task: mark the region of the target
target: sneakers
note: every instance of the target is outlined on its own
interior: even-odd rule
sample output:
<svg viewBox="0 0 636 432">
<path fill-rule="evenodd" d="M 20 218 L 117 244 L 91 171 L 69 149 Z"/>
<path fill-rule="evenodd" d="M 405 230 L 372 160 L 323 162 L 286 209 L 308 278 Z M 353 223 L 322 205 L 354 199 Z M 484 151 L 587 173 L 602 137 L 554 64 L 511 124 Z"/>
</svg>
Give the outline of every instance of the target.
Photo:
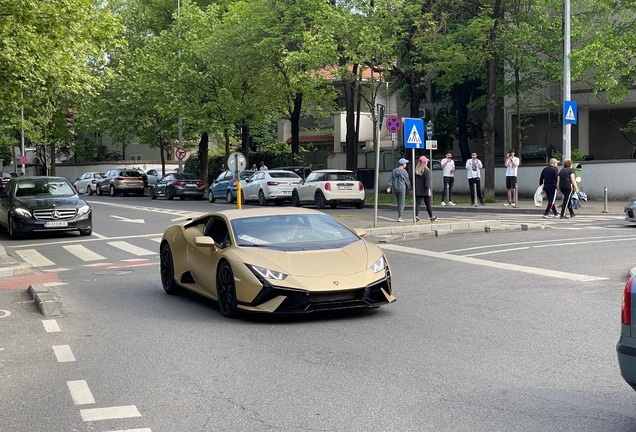
<svg viewBox="0 0 636 432">
<path fill-rule="evenodd" d="M 446 206 L 446 203 L 443 201 L 441 201 L 441 205 L 444 206 Z"/>
<path fill-rule="evenodd" d="M 576 216 L 576 214 L 572 213 L 570 215 L 571 219 L 572 218 Z"/>
<path fill-rule="evenodd" d="M 510 201 L 506 201 L 508 202 L 504 203 L 504 206 L 508 206 L 512 204 L 511 203 Z"/>
<path fill-rule="evenodd" d="M 417 221 L 415 222 L 419 222 L 422 220 L 418 217 L 420 216 L 416 216 L 415 220 Z"/>
<path fill-rule="evenodd" d="M 482 201 L 481 200 L 480 205 L 485 206 L 486 205 L 484 201 Z"/>
<path fill-rule="evenodd" d="M 434 216 L 430 218 L 430 221 L 433 222 L 437 220 L 439 218 L 436 216 Z"/>
<path fill-rule="evenodd" d="M 516 202 L 511 202 L 510 206 L 511 205 L 512 206 L 516 206 Z"/>
<path fill-rule="evenodd" d="M 568 219 L 571 217 L 568 215 L 564 215 L 559 217 L 561 218 L 559 219 Z"/>
<path fill-rule="evenodd" d="M 449 200 L 448 205 L 455 206 L 455 205 L 451 200 L 450 202 Z"/>
<path fill-rule="evenodd" d="M 543 217 L 544 218 L 548 219 L 552 218 L 552 216 L 548 214 L 544 214 Z"/>
<path fill-rule="evenodd" d="M 404 219 L 401 217 L 400 216 L 397 220 L 397 222 L 404 222 Z"/>
</svg>

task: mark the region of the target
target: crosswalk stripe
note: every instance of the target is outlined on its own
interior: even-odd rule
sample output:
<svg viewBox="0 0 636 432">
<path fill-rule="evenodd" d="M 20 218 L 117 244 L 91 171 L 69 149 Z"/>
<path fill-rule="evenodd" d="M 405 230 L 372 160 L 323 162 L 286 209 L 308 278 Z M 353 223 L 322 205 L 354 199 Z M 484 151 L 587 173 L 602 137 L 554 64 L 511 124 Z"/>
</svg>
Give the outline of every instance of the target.
<svg viewBox="0 0 636 432">
<path fill-rule="evenodd" d="M 54 318 L 50 320 L 42 320 L 42 322 L 44 326 L 46 332 L 59 332 L 61 331 L 57 322 Z"/>
<path fill-rule="evenodd" d="M 85 409 L 79 411 L 83 420 L 84 421 L 91 421 L 137 417 L 142 417 L 135 405 L 123 406 L 103 408 Z"/>
<path fill-rule="evenodd" d="M 83 261 L 94 261 L 106 259 L 104 257 L 90 250 L 82 245 L 64 245 L 63 248 Z"/>
<path fill-rule="evenodd" d="M 62 345 L 60 346 L 54 346 L 52 347 L 57 358 L 58 362 L 72 362 L 76 361 L 76 360 L 70 348 L 70 346 L 66 345 Z"/>
<path fill-rule="evenodd" d="M 159 237 L 151 239 L 153 241 L 159 243 L 162 241 L 162 237 Z"/>
<path fill-rule="evenodd" d="M 19 250 L 15 252 L 25 261 L 35 267 L 51 266 L 56 264 L 49 260 L 41 254 L 34 249 L 26 249 L 22 250 Z"/>
<path fill-rule="evenodd" d="M 152 432 L 150 428 L 138 428 L 136 429 L 131 429 L 112 431 L 108 431 L 111 432 Z"/>
<path fill-rule="evenodd" d="M 94 404 L 95 400 L 85 380 L 78 380 L 74 381 L 67 381 L 67 385 L 68 387 L 75 405 Z"/>
<path fill-rule="evenodd" d="M 118 241 L 116 242 L 109 242 L 108 244 L 112 246 L 137 256 L 152 255 L 157 255 L 157 252 L 141 248 L 133 245 L 127 242 Z"/>
</svg>

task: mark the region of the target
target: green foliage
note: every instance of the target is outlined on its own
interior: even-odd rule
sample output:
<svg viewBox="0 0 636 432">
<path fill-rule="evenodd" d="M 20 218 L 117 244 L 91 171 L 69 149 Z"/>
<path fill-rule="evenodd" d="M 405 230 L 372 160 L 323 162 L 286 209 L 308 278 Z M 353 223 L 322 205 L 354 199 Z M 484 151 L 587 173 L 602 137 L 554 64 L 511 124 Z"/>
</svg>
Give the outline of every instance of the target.
<svg viewBox="0 0 636 432">
<path fill-rule="evenodd" d="M 578 149 L 574 149 L 572 150 L 571 151 L 571 159 L 574 163 L 575 162 L 585 161 L 585 159 L 587 155 Z M 562 156 L 563 158 L 562 154 L 559 150 L 553 149 L 550 156 L 553 158 L 555 158 L 562 163 L 563 161 Z"/>
</svg>

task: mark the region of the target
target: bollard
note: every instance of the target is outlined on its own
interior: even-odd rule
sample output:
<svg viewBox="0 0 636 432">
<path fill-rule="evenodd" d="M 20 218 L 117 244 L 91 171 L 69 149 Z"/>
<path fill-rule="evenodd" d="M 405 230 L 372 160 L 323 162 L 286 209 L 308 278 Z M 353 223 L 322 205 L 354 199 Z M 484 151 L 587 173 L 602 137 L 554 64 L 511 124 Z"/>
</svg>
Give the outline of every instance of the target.
<svg viewBox="0 0 636 432">
<path fill-rule="evenodd" d="M 445 203 L 448 204 L 449 200 L 449 184 L 447 183 L 445 183 Z"/>
<path fill-rule="evenodd" d="M 603 213 L 608 213 L 608 192 L 607 187 L 604 187 L 604 206 L 602 212 Z"/>
<path fill-rule="evenodd" d="M 516 182 L 514 190 L 514 203 L 513 207 L 516 207 L 518 202 L 518 185 Z"/>
<path fill-rule="evenodd" d="M 473 202 L 473 206 L 477 207 L 479 206 L 477 202 L 477 184 L 475 183 L 473 183 L 473 198 L 474 196 Z"/>
</svg>

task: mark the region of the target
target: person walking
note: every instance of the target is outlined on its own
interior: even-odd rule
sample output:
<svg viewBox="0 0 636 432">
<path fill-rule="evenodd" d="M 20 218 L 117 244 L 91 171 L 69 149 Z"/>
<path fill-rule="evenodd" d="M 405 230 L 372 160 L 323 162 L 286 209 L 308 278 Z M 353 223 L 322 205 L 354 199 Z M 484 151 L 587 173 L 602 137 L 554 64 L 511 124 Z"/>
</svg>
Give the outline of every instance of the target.
<svg viewBox="0 0 636 432">
<path fill-rule="evenodd" d="M 481 205 L 485 205 L 484 199 L 482 193 L 480 183 L 480 170 L 483 169 L 483 165 L 481 161 L 477 158 L 477 153 L 472 151 L 471 159 L 467 160 L 466 165 L 467 174 L 469 186 L 471 197 L 471 203 L 476 204 L 475 189 L 476 187 L 477 195 Z"/>
<path fill-rule="evenodd" d="M 557 179 L 557 188 L 563 196 L 563 199 L 560 216 L 561 219 L 574 217 L 575 215 L 572 206 L 572 194 L 579 191 L 577 183 L 575 179 L 575 174 L 572 168 L 573 162 L 570 160 L 566 160 L 562 163 L 564 168 L 559 172 Z M 569 216 L 565 215 L 566 207 L 569 211 Z"/>
<path fill-rule="evenodd" d="M 419 214 L 422 200 L 424 201 L 428 215 L 431 222 L 437 220 L 437 217 L 432 215 L 431 202 L 431 180 L 430 171 L 427 164 L 429 159 L 425 156 L 421 156 L 415 170 L 415 178 L 414 183 L 415 187 L 416 211 L 416 222 L 420 222 Z"/>
<path fill-rule="evenodd" d="M 267 171 L 268 169 L 268 168 L 265 164 L 263 160 L 262 162 L 261 160 L 260 165 L 259 171 Z"/>
<path fill-rule="evenodd" d="M 411 191 L 412 187 L 406 170 L 406 166 L 409 162 L 406 158 L 401 158 L 398 162 L 398 166 L 392 172 L 388 183 L 387 192 L 392 193 L 396 196 L 398 204 L 397 203 L 398 209 L 398 222 L 404 222 L 403 215 L 405 204 L 405 199 L 407 190 Z"/>
<path fill-rule="evenodd" d="M 445 205 L 447 204 L 452 206 L 456 205 L 452 201 L 452 192 L 454 181 L 455 163 L 452 159 L 452 152 L 447 152 L 445 158 L 441 160 L 441 167 L 443 171 L 444 190 L 441 205 Z M 449 200 L 446 204 L 445 200 Z"/>
<path fill-rule="evenodd" d="M 515 151 L 511 148 L 508 153 L 507 157 L 505 161 L 506 173 L 506 181 L 507 197 L 508 201 L 503 205 L 516 205 L 514 192 L 517 186 L 517 169 L 520 163 L 519 157 L 515 157 Z"/>
<path fill-rule="evenodd" d="M 557 182 L 559 174 L 558 165 L 558 161 L 555 157 L 549 160 L 549 165 L 542 170 L 539 181 L 539 185 L 543 184 L 544 189 L 543 189 L 547 196 L 547 205 L 542 218 L 550 218 L 553 216 L 550 214 L 551 210 L 555 218 L 558 214 L 555 205 L 557 190 Z"/>
</svg>

